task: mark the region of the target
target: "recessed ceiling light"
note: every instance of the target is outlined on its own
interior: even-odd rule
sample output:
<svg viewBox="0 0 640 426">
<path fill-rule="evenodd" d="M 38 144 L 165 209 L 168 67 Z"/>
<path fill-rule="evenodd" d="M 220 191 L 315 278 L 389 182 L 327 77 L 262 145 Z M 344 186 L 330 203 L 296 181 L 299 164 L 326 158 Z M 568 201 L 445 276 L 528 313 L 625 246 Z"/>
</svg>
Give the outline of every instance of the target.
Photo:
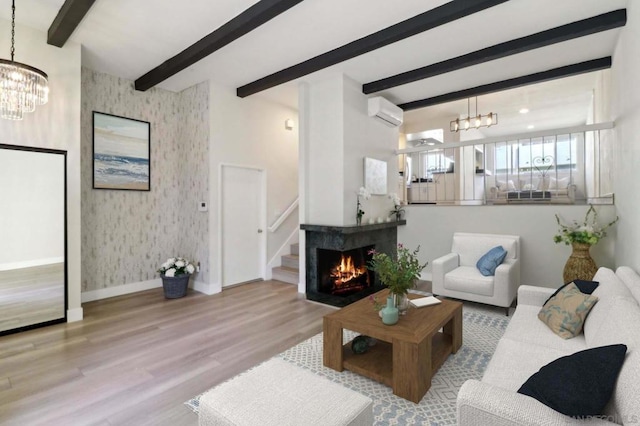
<svg viewBox="0 0 640 426">
<path fill-rule="evenodd" d="M 519 113 L 522 114 L 526 114 L 530 111 L 529 110 L 528 108 L 523 108 L 519 110 Z"/>
<path fill-rule="evenodd" d="M 534 129 L 535 127 L 535 126 L 531 124 L 532 125 L 528 125 L 527 128 L 528 129 Z"/>
</svg>

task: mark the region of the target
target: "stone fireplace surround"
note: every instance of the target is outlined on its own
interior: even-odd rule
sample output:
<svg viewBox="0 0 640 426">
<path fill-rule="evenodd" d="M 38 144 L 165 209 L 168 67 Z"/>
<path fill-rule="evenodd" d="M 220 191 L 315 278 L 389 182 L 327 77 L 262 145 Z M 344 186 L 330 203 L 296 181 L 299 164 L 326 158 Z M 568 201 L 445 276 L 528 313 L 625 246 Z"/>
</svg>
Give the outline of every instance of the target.
<svg viewBox="0 0 640 426">
<path fill-rule="evenodd" d="M 352 295 L 346 296 L 337 296 L 319 292 L 318 261 L 318 249 L 325 249 L 343 252 L 368 246 L 374 246 L 376 251 L 391 255 L 395 253 L 397 244 L 397 227 L 406 224 L 405 220 L 375 224 L 343 227 L 335 226 L 304 224 L 300 226 L 305 232 L 306 242 L 305 247 L 306 271 L 305 278 L 307 299 L 335 306 L 342 307 L 369 295 L 382 289 L 382 285 L 376 277 L 372 287 Z"/>
</svg>

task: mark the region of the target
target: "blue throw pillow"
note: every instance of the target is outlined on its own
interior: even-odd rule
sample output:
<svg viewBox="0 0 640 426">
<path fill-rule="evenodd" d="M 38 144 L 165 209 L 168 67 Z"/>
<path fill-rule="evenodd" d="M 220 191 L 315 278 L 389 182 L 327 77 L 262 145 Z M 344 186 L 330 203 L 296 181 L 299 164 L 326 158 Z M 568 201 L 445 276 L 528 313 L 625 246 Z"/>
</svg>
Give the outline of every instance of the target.
<svg viewBox="0 0 640 426">
<path fill-rule="evenodd" d="M 487 276 L 491 276 L 495 275 L 495 271 L 498 266 L 503 262 L 508 252 L 501 246 L 497 246 L 490 250 L 478 260 L 476 266 L 482 275 Z"/>
<path fill-rule="evenodd" d="M 617 378 L 624 362 L 627 348 L 623 343 L 613 345 L 593 348 L 577 352 L 571 355 L 559 358 L 544 366 L 524 383 L 518 392 L 536 399 L 542 403 L 563 414 L 577 417 L 602 415 L 605 407 L 613 394 Z"/>
</svg>

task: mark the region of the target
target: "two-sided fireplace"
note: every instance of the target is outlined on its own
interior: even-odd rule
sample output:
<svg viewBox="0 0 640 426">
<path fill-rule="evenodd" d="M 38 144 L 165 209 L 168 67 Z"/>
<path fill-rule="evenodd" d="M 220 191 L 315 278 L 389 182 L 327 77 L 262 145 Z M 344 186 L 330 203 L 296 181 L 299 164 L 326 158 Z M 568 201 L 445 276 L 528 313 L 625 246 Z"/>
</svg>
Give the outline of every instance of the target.
<svg viewBox="0 0 640 426">
<path fill-rule="evenodd" d="M 397 236 L 397 226 L 407 223 L 404 221 L 379 224 L 345 227 L 340 227 L 302 224 L 301 228 L 305 230 L 306 295 L 307 299 L 342 307 L 380 290 L 383 286 L 376 277 L 374 272 L 366 268 L 372 257 L 371 250 L 391 254 L 396 250 Z"/>
</svg>

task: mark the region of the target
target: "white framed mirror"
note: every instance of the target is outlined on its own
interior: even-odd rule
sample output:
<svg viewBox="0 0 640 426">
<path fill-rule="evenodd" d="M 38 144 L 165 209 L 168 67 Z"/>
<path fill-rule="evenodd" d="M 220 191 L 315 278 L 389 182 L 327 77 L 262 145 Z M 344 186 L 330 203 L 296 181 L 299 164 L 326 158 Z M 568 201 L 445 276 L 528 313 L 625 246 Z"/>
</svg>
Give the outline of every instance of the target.
<svg viewBox="0 0 640 426">
<path fill-rule="evenodd" d="M 364 159 L 364 168 L 365 176 L 364 178 L 365 186 L 372 195 L 387 195 L 387 163 L 384 161 L 366 157 Z"/>
<path fill-rule="evenodd" d="M 3 206 L 0 210 L 0 242 L 0 328 L 0 335 L 7 334 L 66 321 L 67 302 L 66 225 L 66 151 L 0 144 L 0 180 L 3 184 Z"/>
</svg>

